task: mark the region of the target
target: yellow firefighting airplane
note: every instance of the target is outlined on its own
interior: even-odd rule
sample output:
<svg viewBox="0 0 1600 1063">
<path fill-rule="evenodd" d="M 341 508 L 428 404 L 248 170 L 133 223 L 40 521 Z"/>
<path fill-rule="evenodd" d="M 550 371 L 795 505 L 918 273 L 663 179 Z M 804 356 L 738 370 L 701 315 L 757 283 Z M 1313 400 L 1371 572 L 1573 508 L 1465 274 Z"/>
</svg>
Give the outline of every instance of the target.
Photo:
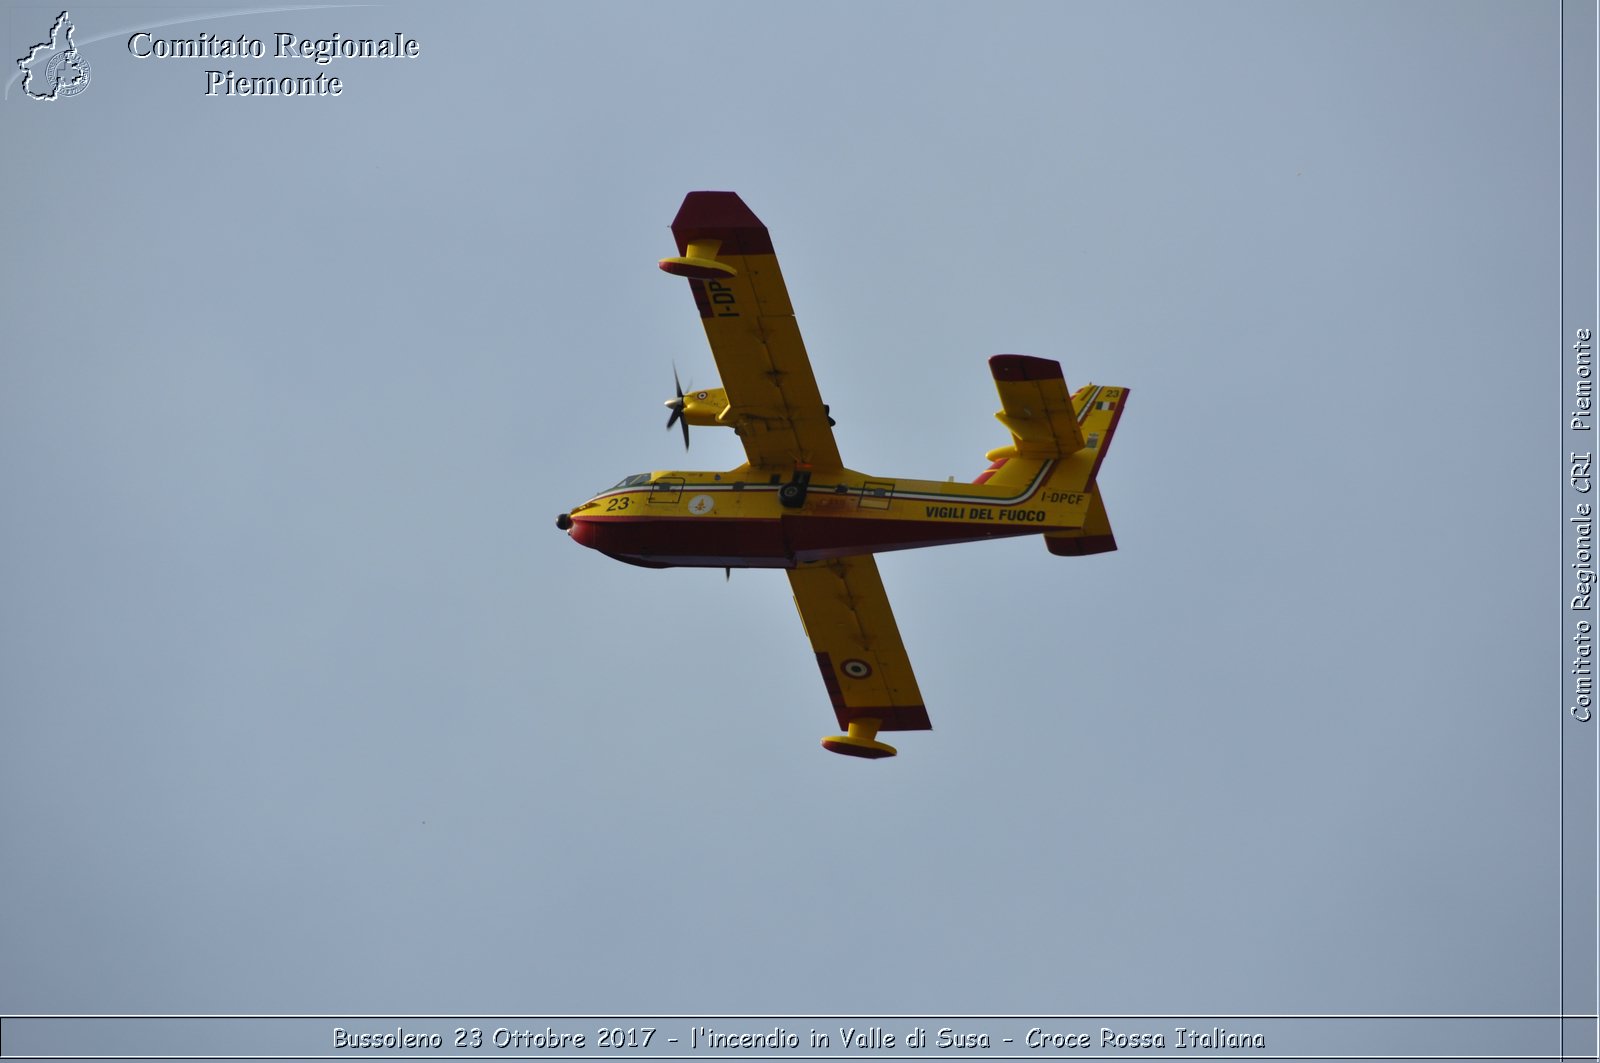
<svg viewBox="0 0 1600 1063">
<path fill-rule="evenodd" d="M 726 472 L 662 471 L 632 475 L 557 519 L 558 526 L 581 544 L 628 563 L 649 567 L 784 568 L 840 725 L 847 733 L 822 739 L 832 752 L 867 758 L 893 757 L 895 748 L 877 740 L 878 731 L 930 729 L 931 725 L 872 554 L 884 551 L 1039 533 L 1052 554 L 1078 556 L 1117 548 L 1095 480 L 1128 395 L 1127 388 L 1088 385 L 1069 395 L 1058 362 L 1008 353 L 988 360 L 1003 408 L 996 416 L 1012 435 L 1011 442 L 987 453 L 991 464 L 971 484 L 869 476 L 844 467 L 802 341 L 767 229 L 734 192 L 689 192 L 671 227 L 680 254 L 659 261 L 662 271 L 687 278 L 724 386 L 684 393 L 679 384 L 666 426 L 681 425 L 687 448 L 689 424 L 730 426 L 744 442 L 748 463 Z"/>
</svg>

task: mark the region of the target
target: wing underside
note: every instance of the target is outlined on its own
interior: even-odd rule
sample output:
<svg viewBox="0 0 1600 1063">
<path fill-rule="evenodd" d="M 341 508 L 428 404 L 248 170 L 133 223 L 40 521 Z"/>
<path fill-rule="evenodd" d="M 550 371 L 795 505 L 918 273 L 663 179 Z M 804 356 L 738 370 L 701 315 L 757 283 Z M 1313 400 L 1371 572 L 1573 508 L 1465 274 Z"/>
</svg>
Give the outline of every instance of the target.
<svg viewBox="0 0 1600 1063">
<path fill-rule="evenodd" d="M 807 563 L 787 570 L 798 608 L 841 727 L 861 719 L 877 719 L 879 730 L 927 730 L 931 725 L 874 559 L 869 554 L 842 559 Z"/>
<path fill-rule="evenodd" d="M 721 419 L 739 433 L 752 467 L 787 472 L 801 466 L 823 471 L 842 467 L 827 411 L 817 387 L 767 229 L 735 193 L 728 192 L 690 192 L 671 226 L 681 258 L 663 261 L 663 268 L 688 278 L 730 406 Z"/>
</svg>

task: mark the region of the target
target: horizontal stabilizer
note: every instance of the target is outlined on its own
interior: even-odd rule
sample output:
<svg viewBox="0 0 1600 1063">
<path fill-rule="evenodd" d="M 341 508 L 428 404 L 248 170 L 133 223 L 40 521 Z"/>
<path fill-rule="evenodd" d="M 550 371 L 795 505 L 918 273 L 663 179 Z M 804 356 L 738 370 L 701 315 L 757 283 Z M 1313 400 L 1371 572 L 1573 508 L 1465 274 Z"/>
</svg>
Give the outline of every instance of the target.
<svg viewBox="0 0 1600 1063">
<path fill-rule="evenodd" d="M 989 362 L 1003 408 L 994 416 L 1011 431 L 1015 443 L 1004 456 L 1045 459 L 1069 455 L 1085 447 L 1084 437 L 1058 362 L 1024 355 L 1005 354 L 991 357 Z M 992 453 L 992 459 L 1002 454 Z"/>
</svg>

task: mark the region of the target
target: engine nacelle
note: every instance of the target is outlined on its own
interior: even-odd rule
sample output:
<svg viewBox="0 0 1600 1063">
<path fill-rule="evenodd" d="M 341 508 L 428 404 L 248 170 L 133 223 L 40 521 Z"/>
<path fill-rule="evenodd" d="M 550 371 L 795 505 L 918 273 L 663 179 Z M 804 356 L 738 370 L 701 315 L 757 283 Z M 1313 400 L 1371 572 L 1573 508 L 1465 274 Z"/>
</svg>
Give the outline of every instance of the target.
<svg viewBox="0 0 1600 1063">
<path fill-rule="evenodd" d="M 682 416 L 691 425 L 707 426 L 723 424 L 720 416 L 728 409 L 729 403 L 725 391 L 719 387 L 712 389 L 697 389 L 686 392 L 683 399 Z M 676 400 L 668 400 L 667 405 L 672 406 Z"/>
</svg>

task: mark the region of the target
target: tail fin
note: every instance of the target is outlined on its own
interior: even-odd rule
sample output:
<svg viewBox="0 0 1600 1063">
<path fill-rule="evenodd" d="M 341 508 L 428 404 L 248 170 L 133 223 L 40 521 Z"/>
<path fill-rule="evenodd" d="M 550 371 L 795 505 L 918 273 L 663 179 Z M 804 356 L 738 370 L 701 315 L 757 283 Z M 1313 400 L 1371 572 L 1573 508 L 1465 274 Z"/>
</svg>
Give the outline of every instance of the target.
<svg viewBox="0 0 1600 1063">
<path fill-rule="evenodd" d="M 1074 394 L 1073 401 L 1084 436 L 1085 448 L 1095 454 L 1088 473 L 1087 483 L 1092 486 L 1096 481 L 1099 469 L 1113 437 L 1129 392 L 1128 388 L 1087 385 Z"/>
</svg>

